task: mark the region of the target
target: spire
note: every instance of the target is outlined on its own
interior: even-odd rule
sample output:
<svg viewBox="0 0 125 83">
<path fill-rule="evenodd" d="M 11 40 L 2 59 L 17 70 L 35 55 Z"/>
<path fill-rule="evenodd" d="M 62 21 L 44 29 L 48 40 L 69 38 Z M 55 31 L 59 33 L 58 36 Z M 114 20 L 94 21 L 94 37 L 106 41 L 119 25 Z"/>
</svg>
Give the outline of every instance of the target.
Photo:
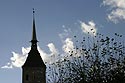
<svg viewBox="0 0 125 83">
<path fill-rule="evenodd" d="M 36 32 L 35 25 L 35 15 L 34 17 L 35 11 L 33 7 L 33 29 L 32 34 L 32 38 L 31 42 L 36 41 L 37 42 Z"/>
<path fill-rule="evenodd" d="M 46 68 L 46 67 L 42 59 L 38 50 L 37 49 L 37 43 L 38 41 L 37 40 L 35 26 L 35 21 L 34 14 L 35 12 L 33 8 L 33 27 L 32 36 L 31 45 L 31 49 L 29 53 L 28 52 L 28 56 L 23 66 L 21 67 L 42 67 Z"/>
</svg>

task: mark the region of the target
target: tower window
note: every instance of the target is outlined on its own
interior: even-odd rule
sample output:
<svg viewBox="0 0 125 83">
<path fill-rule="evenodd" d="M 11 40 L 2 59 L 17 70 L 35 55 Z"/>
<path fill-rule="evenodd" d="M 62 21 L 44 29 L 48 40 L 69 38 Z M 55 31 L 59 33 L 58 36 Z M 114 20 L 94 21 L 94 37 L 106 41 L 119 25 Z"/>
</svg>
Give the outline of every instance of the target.
<svg viewBox="0 0 125 83">
<path fill-rule="evenodd" d="M 26 75 L 26 81 L 30 80 L 29 79 L 29 75 Z"/>
</svg>

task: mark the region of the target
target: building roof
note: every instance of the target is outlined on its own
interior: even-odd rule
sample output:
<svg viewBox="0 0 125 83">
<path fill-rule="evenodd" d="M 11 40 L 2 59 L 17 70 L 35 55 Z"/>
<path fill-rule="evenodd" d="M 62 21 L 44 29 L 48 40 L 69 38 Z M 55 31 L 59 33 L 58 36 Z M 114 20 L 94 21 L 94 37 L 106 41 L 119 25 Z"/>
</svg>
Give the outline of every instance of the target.
<svg viewBox="0 0 125 83">
<path fill-rule="evenodd" d="M 29 53 L 28 52 L 28 56 L 23 66 L 21 67 L 45 67 L 45 65 L 40 55 L 40 54 L 37 49 L 37 41 L 38 43 L 36 35 L 35 23 L 35 20 L 34 15 L 35 11 L 33 9 L 33 27 L 32 36 L 31 45 L 31 49 Z"/>
</svg>

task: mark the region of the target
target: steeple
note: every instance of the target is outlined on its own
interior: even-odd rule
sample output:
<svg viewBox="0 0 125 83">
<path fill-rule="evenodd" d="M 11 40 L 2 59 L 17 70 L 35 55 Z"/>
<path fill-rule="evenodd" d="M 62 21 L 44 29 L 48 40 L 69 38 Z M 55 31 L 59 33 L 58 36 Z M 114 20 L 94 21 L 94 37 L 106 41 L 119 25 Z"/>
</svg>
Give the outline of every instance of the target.
<svg viewBox="0 0 125 83">
<path fill-rule="evenodd" d="M 33 8 L 33 21 L 32 25 L 33 23 L 32 32 L 32 38 L 31 42 L 32 46 L 30 47 L 36 47 L 37 49 L 37 41 L 38 43 L 37 39 L 36 34 L 35 21 L 35 17 L 34 13 L 35 15 L 35 10 Z"/>
<path fill-rule="evenodd" d="M 32 36 L 32 40 L 30 41 L 37 41 L 36 33 L 35 24 L 35 17 L 34 13 L 35 15 L 35 10 L 33 8 L 33 27 Z"/>
<path fill-rule="evenodd" d="M 31 48 L 30 52 L 29 52 L 26 60 L 23 66 L 22 67 L 22 83 L 46 83 L 46 66 L 43 61 L 38 50 L 37 49 L 37 41 L 38 43 L 36 35 L 35 23 L 35 19 L 34 14 L 35 12 L 33 8 L 33 25 L 32 29 L 33 27 L 32 35 L 31 44 Z"/>
<path fill-rule="evenodd" d="M 33 24 L 32 30 L 33 28 L 32 34 L 31 45 L 31 49 L 29 53 L 28 52 L 28 56 L 23 66 L 21 67 L 26 67 L 24 66 L 31 67 L 45 67 L 45 65 L 42 59 L 38 50 L 37 49 L 37 41 L 38 43 L 36 35 L 35 21 L 34 13 L 35 13 L 34 8 L 33 10 L 33 23 L 32 26 Z"/>
</svg>

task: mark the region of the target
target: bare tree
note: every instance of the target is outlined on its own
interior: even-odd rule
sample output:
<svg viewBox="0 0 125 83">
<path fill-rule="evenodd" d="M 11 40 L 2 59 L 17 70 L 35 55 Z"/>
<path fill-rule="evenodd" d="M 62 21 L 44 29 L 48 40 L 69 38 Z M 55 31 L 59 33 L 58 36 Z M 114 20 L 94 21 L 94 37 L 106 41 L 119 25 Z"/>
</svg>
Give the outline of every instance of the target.
<svg viewBox="0 0 125 83">
<path fill-rule="evenodd" d="M 124 43 L 122 40 L 122 35 L 115 33 L 115 34 L 114 38 L 109 37 L 105 37 L 101 34 L 97 34 L 97 35 L 93 37 L 91 36 L 83 37 L 82 40 L 78 41 L 77 37 L 75 36 L 74 35 L 75 47 L 73 50 L 69 50 L 69 54 L 65 55 L 65 57 L 54 64 L 53 65 L 54 67 L 50 70 L 52 73 L 52 78 L 50 79 L 56 80 L 52 82 L 55 83 L 123 83 L 125 80 L 125 50 Z"/>
</svg>

